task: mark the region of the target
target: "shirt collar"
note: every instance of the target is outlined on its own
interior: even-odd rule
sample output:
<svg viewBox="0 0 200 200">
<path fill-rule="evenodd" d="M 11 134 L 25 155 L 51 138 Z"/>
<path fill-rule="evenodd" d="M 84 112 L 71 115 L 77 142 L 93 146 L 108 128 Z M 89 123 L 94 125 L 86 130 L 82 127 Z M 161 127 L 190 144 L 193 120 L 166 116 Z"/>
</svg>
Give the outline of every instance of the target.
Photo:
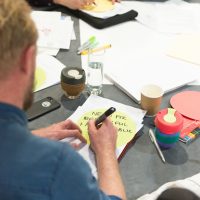
<svg viewBox="0 0 200 200">
<path fill-rule="evenodd" d="M 28 124 L 27 123 L 27 118 L 25 112 L 19 108 L 13 105 L 5 103 L 0 102 L 0 119 L 9 120 L 7 119 L 12 120 L 12 119 L 16 121 L 17 120 L 18 122 L 23 124 L 24 125 Z"/>
</svg>

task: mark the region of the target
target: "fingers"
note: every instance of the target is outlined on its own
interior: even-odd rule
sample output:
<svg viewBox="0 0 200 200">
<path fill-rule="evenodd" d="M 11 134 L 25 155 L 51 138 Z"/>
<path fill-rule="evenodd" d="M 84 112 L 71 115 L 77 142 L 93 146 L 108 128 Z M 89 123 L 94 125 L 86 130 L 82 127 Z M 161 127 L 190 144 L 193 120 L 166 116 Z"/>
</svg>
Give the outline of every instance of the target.
<svg viewBox="0 0 200 200">
<path fill-rule="evenodd" d="M 86 140 L 78 130 L 56 130 L 58 131 L 49 132 L 49 138 L 59 140 L 63 140 L 61 139 L 72 137 L 77 138 L 81 141 L 85 143 L 86 143 Z"/>
<path fill-rule="evenodd" d="M 85 7 L 83 6 L 88 6 L 94 3 L 94 0 L 81 0 L 83 5 L 81 6 Z"/>
<path fill-rule="evenodd" d="M 58 4 L 65 6 L 71 9 L 81 9 L 85 6 L 93 4 L 94 0 L 54 0 L 55 3 Z M 118 0 L 111 0 L 113 4 L 116 2 L 121 2 Z"/>
<path fill-rule="evenodd" d="M 78 138 L 81 142 L 86 143 L 86 140 L 82 135 L 80 131 L 76 129 L 77 130 L 58 129 L 60 130 L 50 130 L 46 132 L 43 132 L 43 134 L 37 134 L 37 132 L 34 132 L 34 134 L 39 136 L 54 140 L 62 140 L 62 139 L 71 137 Z"/>
<path fill-rule="evenodd" d="M 87 0 L 87 4 L 89 5 L 94 3 L 94 0 Z"/>
<path fill-rule="evenodd" d="M 104 128 L 108 129 L 113 128 L 111 129 L 115 128 L 113 125 L 113 124 L 109 117 L 107 118 L 106 118 L 103 122 L 101 127 Z"/>
<path fill-rule="evenodd" d="M 120 3 L 122 1 L 120 0 L 111 0 L 113 5 L 114 3 L 115 5 L 115 1 L 116 2 Z"/>
<path fill-rule="evenodd" d="M 71 146 L 76 150 L 77 150 L 81 149 L 84 145 L 83 143 L 70 143 Z"/>
<path fill-rule="evenodd" d="M 82 132 L 79 126 L 70 120 L 69 119 L 52 125 L 48 127 L 38 130 L 33 131 L 33 134 L 40 136 L 45 137 L 50 139 L 59 140 L 63 139 L 67 137 L 73 137 L 77 138 L 83 142 L 86 142 L 85 138 L 81 135 L 81 131 Z"/>
<path fill-rule="evenodd" d="M 105 153 L 109 151 L 109 152 L 113 153 L 115 152 L 117 136 L 117 131 L 116 129 L 109 118 L 106 118 L 103 122 L 100 128 L 96 128 L 94 120 L 90 120 L 88 124 L 88 129 L 91 145 L 91 147 L 97 155 L 100 155 Z"/>
<path fill-rule="evenodd" d="M 78 132 L 82 132 L 82 131 L 78 125 L 71 120 L 70 119 L 66 119 L 68 120 L 63 121 L 63 125 L 64 127 L 62 128 L 72 129 L 76 129 L 80 131 Z"/>
<path fill-rule="evenodd" d="M 89 133 L 93 133 L 97 131 L 97 129 L 95 125 L 95 120 L 89 120 L 88 125 L 88 131 Z"/>
<path fill-rule="evenodd" d="M 79 144 L 74 143 L 70 143 L 70 144 L 75 150 L 79 149 Z"/>
<path fill-rule="evenodd" d="M 66 132 L 65 137 L 62 138 L 70 137 L 74 137 L 77 138 L 81 141 L 85 143 L 86 143 L 86 140 L 78 130 L 66 130 Z"/>
<path fill-rule="evenodd" d="M 109 118 L 106 118 L 102 124 L 100 128 L 97 128 L 95 125 L 95 120 L 89 120 L 88 125 L 88 130 L 89 134 L 96 133 L 97 133 L 98 129 L 103 129 L 104 128 L 108 129 L 113 128 L 111 129 L 115 128 L 113 125 L 113 124 Z"/>
</svg>

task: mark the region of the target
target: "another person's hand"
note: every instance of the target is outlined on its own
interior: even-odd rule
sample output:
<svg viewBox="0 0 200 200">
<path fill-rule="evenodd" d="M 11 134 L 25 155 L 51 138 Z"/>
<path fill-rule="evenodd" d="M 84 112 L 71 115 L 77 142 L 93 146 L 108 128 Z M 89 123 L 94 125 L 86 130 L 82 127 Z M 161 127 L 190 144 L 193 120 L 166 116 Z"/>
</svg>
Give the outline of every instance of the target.
<svg viewBox="0 0 200 200">
<path fill-rule="evenodd" d="M 77 9 L 82 9 L 84 6 L 92 4 L 94 1 L 95 0 L 54 0 L 54 3 L 57 4 L 68 7 L 68 8 L 76 10 Z"/>
<path fill-rule="evenodd" d="M 48 127 L 35 130 L 32 131 L 33 134 L 38 136 L 54 140 L 60 140 L 68 137 L 72 137 L 77 138 L 83 142 L 85 143 L 86 141 L 82 135 L 81 132 L 81 130 L 78 125 L 75 124 L 75 123 L 68 119 L 68 120 L 63 121 L 49 126 Z"/>
<path fill-rule="evenodd" d="M 91 145 L 91 146 L 93 150 L 97 155 L 107 153 L 115 153 L 117 136 L 117 130 L 112 123 L 110 119 L 106 118 L 99 129 L 96 128 L 94 120 L 90 120 L 88 123 L 88 129 Z"/>
<path fill-rule="evenodd" d="M 71 9 L 77 10 L 75 9 L 81 9 L 85 6 L 92 4 L 92 3 L 96 1 L 94 0 L 53 0 L 54 3 L 57 4 L 67 7 Z M 111 0 L 113 4 L 116 2 L 120 2 L 120 0 Z"/>
<path fill-rule="evenodd" d="M 114 2 L 121 2 L 121 0 L 111 0 L 113 5 L 114 4 L 116 3 Z"/>
</svg>

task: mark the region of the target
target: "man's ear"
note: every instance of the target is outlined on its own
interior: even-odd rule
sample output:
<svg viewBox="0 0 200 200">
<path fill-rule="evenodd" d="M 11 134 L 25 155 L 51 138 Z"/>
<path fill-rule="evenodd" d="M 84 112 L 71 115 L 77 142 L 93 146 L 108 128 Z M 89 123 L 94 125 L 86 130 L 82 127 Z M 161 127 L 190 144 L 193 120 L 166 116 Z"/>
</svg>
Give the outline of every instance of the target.
<svg viewBox="0 0 200 200">
<path fill-rule="evenodd" d="M 35 68 L 36 60 L 35 62 L 36 58 L 36 45 L 31 45 L 29 46 L 25 49 L 24 50 L 21 56 L 20 65 L 22 73 L 28 74 L 33 73 L 33 72 Z"/>
</svg>

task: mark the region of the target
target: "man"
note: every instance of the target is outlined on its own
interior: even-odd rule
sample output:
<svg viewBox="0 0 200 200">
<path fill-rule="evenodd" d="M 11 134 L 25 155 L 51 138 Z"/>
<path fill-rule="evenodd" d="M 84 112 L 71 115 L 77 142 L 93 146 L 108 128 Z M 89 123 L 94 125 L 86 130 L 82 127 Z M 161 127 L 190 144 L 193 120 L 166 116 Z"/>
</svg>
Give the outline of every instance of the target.
<svg viewBox="0 0 200 200">
<path fill-rule="evenodd" d="M 68 120 L 52 126 L 48 128 L 39 130 L 34 133 L 43 137 L 36 136 L 28 130 L 26 117 L 22 109 L 26 109 L 31 105 L 32 99 L 32 90 L 34 77 L 36 50 L 37 31 L 30 16 L 30 9 L 25 0 L 0 0 L 0 102 L 0 199 L 5 200 L 47 200 L 45 199 L 58 200 L 66 199 L 73 200 L 102 200 L 127 199 L 119 172 L 118 165 L 115 154 L 115 150 L 117 134 L 116 130 L 110 120 L 106 119 L 102 126 L 97 130 L 94 124 L 94 121 L 90 121 L 88 126 L 92 149 L 95 153 L 98 173 L 98 184 L 95 178 L 91 174 L 91 170 L 85 161 L 67 144 L 43 138 L 48 137 L 54 139 L 60 139 L 64 137 L 73 135 L 84 141 L 79 129 L 76 124 Z"/>
</svg>

